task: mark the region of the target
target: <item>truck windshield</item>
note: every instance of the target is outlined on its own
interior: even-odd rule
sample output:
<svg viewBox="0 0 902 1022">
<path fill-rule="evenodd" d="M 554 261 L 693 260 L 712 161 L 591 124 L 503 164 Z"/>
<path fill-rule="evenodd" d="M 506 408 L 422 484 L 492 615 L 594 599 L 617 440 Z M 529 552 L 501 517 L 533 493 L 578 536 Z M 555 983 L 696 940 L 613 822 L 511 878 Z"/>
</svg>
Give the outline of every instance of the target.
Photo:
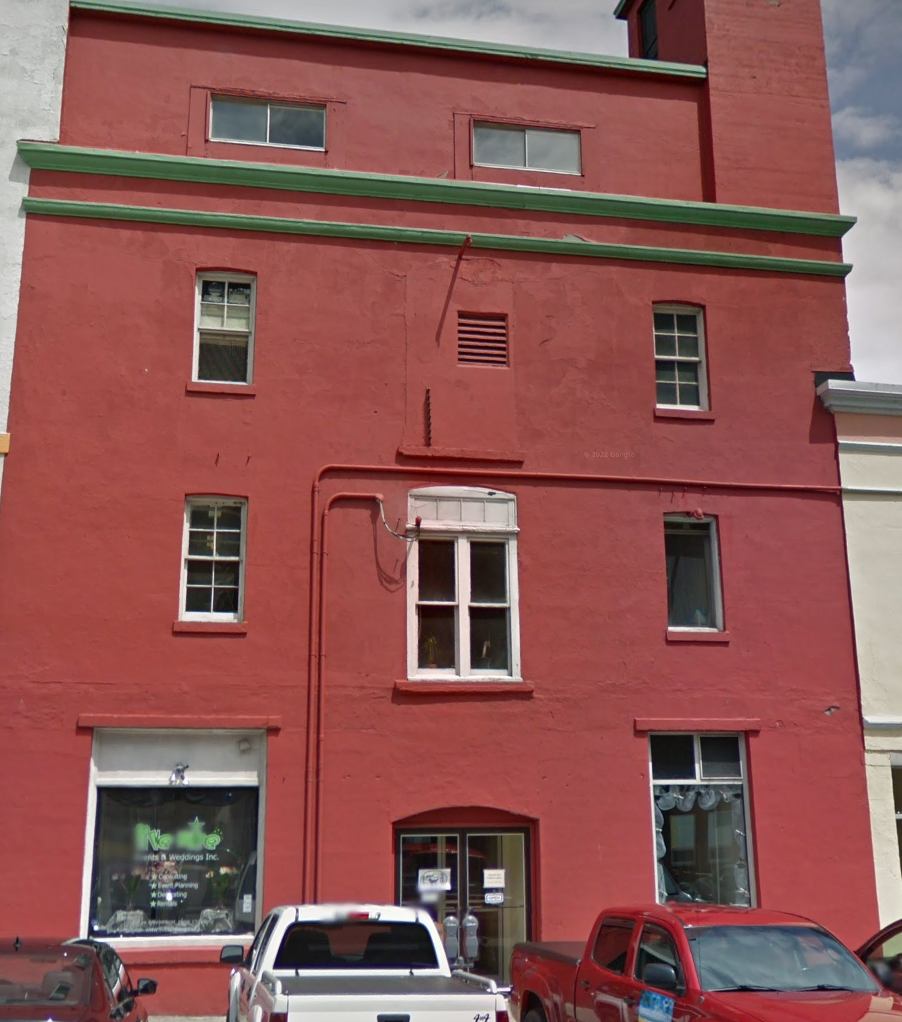
<svg viewBox="0 0 902 1022">
<path fill-rule="evenodd" d="M 393 923 L 368 920 L 347 920 L 332 923 L 304 922 L 293 925 L 286 932 L 274 964 L 275 970 L 359 969 L 363 970 L 427 968 L 438 968 L 438 963 L 430 932 L 419 923 Z"/>
<path fill-rule="evenodd" d="M 815 927 L 770 925 L 695 927 L 686 931 L 702 989 L 709 992 L 778 990 L 789 991 L 845 990 L 875 994 L 878 988 L 863 965 L 831 935 Z"/>
</svg>

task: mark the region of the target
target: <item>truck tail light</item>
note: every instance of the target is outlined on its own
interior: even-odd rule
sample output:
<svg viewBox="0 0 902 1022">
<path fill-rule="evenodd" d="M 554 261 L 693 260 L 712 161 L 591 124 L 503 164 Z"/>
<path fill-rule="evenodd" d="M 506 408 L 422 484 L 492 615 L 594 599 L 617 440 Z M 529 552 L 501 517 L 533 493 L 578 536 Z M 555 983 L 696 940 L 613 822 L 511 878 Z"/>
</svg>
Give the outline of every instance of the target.
<svg viewBox="0 0 902 1022">
<path fill-rule="evenodd" d="M 507 1010 L 497 1010 L 495 1013 L 496 1022 L 509 1022 L 509 1016 Z"/>
<path fill-rule="evenodd" d="M 288 1022 L 288 1012 L 279 1012 L 277 1013 L 270 1013 L 268 1022 Z"/>
</svg>

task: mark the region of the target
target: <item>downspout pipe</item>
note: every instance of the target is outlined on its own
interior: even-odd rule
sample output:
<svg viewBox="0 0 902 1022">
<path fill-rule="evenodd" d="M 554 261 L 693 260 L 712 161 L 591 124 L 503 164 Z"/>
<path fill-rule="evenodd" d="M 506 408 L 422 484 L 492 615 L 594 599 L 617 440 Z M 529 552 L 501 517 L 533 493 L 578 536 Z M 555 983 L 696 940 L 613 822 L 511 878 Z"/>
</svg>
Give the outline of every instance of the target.
<svg viewBox="0 0 902 1022">
<path fill-rule="evenodd" d="M 382 501 L 381 494 L 345 491 L 330 495 L 320 517 L 321 488 L 324 478 L 329 474 L 397 476 L 415 479 L 442 479 L 535 482 L 597 486 L 647 487 L 672 490 L 710 490 L 767 494 L 832 496 L 841 499 L 842 490 L 839 485 L 819 485 L 788 483 L 765 483 L 625 475 L 602 475 L 505 469 L 501 470 L 457 467 L 426 467 L 394 465 L 326 464 L 319 469 L 312 484 L 308 634 L 308 677 L 305 761 L 305 798 L 303 848 L 303 898 L 306 903 L 320 900 L 322 885 L 322 793 L 324 744 L 325 628 L 325 595 L 327 591 L 327 563 L 328 516 L 334 503 L 340 500 Z"/>
</svg>

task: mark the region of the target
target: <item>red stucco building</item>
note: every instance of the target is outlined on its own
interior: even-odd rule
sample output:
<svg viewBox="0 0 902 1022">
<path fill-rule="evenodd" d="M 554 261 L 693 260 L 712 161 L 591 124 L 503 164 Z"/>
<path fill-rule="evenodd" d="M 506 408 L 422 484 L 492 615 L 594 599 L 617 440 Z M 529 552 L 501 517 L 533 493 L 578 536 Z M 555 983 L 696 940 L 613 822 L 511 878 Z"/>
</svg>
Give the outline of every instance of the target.
<svg viewBox="0 0 902 1022">
<path fill-rule="evenodd" d="M 515 939 L 580 937 L 605 903 L 670 897 L 768 906 L 813 915 L 853 943 L 876 927 L 876 908 L 833 423 L 815 397 L 815 374 L 849 372 L 841 238 L 852 221 L 838 216 L 819 0 L 623 2 L 633 56 L 612 58 L 72 0 L 60 145 L 20 143 L 32 171 L 0 537 L 4 785 L 3 906 L 8 928 L 24 933 L 81 933 L 113 939 L 127 961 L 161 980 L 158 1013 L 219 1014 L 227 989 L 218 947 L 252 931 L 272 905 L 304 899 L 427 902 L 438 915 L 474 913 L 482 939 L 478 969 L 501 977 Z"/>
</svg>

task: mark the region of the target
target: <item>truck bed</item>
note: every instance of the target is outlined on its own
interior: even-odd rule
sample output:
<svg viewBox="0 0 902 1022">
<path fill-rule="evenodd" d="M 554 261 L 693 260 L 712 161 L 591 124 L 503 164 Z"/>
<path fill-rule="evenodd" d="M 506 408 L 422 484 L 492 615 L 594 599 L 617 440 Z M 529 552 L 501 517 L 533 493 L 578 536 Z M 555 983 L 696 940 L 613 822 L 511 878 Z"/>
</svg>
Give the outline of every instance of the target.
<svg viewBox="0 0 902 1022">
<path fill-rule="evenodd" d="M 515 950 L 519 950 L 528 955 L 534 955 L 575 967 L 579 965 L 586 946 L 582 942 L 574 941 L 549 941 L 547 942 L 523 942 L 515 945 Z"/>
<path fill-rule="evenodd" d="M 277 972 L 282 991 L 284 995 L 324 996 L 380 996 L 405 997 L 418 996 L 467 997 L 471 999 L 480 995 L 490 999 L 488 991 L 453 977 L 405 975 L 383 976 L 359 976 L 319 974 L 315 976 L 303 975 L 292 976 Z"/>
</svg>

